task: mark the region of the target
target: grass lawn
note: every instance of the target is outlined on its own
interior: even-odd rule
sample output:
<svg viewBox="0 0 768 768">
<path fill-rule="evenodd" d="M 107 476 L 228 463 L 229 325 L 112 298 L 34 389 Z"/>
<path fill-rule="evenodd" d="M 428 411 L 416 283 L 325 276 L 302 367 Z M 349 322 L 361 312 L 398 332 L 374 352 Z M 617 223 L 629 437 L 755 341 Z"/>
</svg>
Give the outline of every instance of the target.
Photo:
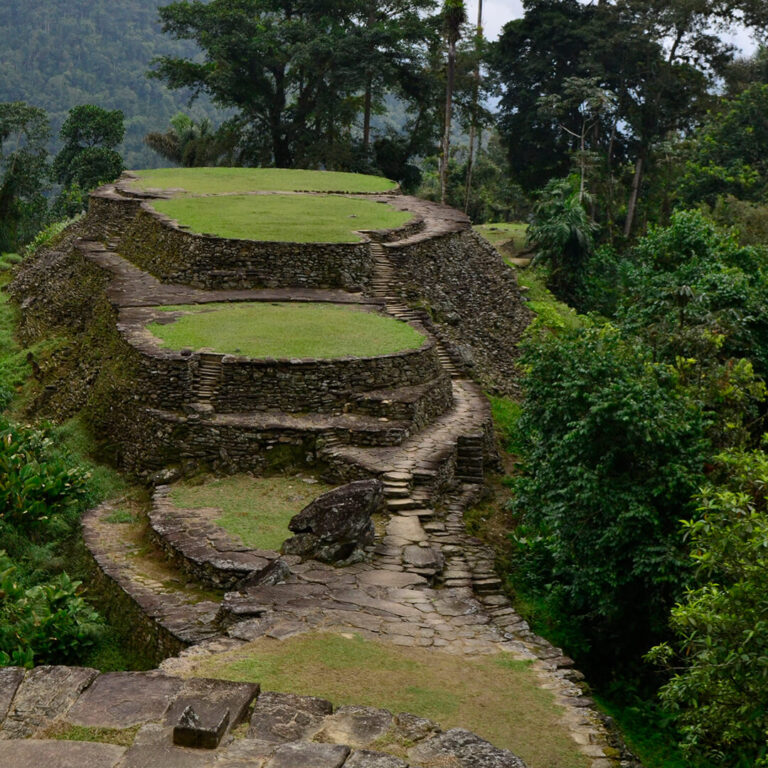
<svg viewBox="0 0 768 768">
<path fill-rule="evenodd" d="M 352 306 L 314 303 L 269 303 L 265 302 L 176 306 L 161 307 L 162 311 L 177 311 L 182 313 L 176 321 L 170 324 L 151 323 L 147 329 L 161 340 L 163 346 L 173 348 L 212 348 L 221 353 L 240 354 L 257 358 L 334 358 L 346 356 L 372 356 L 419 348 L 426 338 L 406 323 Z"/>
<path fill-rule="evenodd" d="M 278 550 L 283 542 L 293 534 L 288 530 L 289 520 L 318 496 L 330 490 L 331 486 L 320 483 L 308 483 L 300 477 L 280 476 L 254 478 L 243 474 L 217 479 L 198 485 L 183 483 L 175 485 L 171 493 L 172 502 L 179 508 L 194 509 L 213 507 L 221 509 L 222 515 L 214 520 L 230 534 L 240 538 L 245 545 L 259 549 Z"/>
<path fill-rule="evenodd" d="M 503 223 L 490 223 L 479 225 L 475 225 L 474 229 L 497 248 L 501 249 L 506 246 L 516 252 L 523 250 L 526 241 L 527 229 L 527 224 L 523 222 L 507 222 Z"/>
<path fill-rule="evenodd" d="M 369 200 L 336 196 L 274 195 L 270 194 L 199 197 L 182 197 L 151 202 L 155 209 L 177 220 L 194 231 L 228 238 L 275 242 L 302 242 L 335 243 L 358 242 L 361 238 L 355 230 L 368 229 L 387 229 L 402 226 L 412 218 L 412 213 L 398 211 L 389 205 Z"/>
<path fill-rule="evenodd" d="M 263 638 L 234 651 L 209 657 L 192 670 L 190 674 L 240 681 L 259 681 L 262 689 L 326 697 L 336 705 L 355 704 L 386 708 L 394 713 L 409 712 L 436 720 L 443 728 L 462 727 L 470 729 L 498 746 L 507 748 L 522 757 L 530 768 L 584 768 L 589 762 L 579 753 L 559 720 L 561 713 L 550 693 L 537 687 L 536 678 L 526 662 L 512 660 L 505 654 L 472 658 L 447 654 L 431 649 L 401 647 L 364 639 L 352 634 L 310 633 L 280 641 Z M 373 747 L 397 753 L 399 745 L 383 743 Z"/>
<path fill-rule="evenodd" d="M 386 192 L 396 188 L 395 182 L 381 177 L 352 173 L 266 168 L 172 168 L 134 171 L 140 178 L 131 186 L 138 190 L 157 189 L 181 189 L 193 194 L 209 194 L 256 191 L 306 191 L 364 193 Z"/>
</svg>

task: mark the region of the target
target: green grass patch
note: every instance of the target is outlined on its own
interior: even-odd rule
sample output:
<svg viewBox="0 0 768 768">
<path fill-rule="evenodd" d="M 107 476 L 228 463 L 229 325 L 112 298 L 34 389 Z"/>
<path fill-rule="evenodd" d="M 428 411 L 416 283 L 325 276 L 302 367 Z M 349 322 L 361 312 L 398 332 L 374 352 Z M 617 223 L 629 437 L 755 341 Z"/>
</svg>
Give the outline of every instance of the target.
<svg viewBox="0 0 768 768">
<path fill-rule="evenodd" d="M 489 223 L 478 225 L 474 225 L 474 229 L 499 250 L 504 250 L 508 252 L 518 252 L 523 250 L 526 243 L 527 231 L 528 225 L 523 222 L 507 222 L 503 223 Z"/>
<path fill-rule="evenodd" d="M 242 681 L 259 681 L 263 689 L 329 698 L 335 705 L 358 704 L 385 708 L 395 713 L 409 712 L 438 721 L 443 728 L 458 727 L 468 728 L 497 745 L 511 750 L 523 758 L 530 768 L 583 768 L 589 761 L 579 753 L 559 720 L 562 714 L 550 693 L 539 688 L 536 679 L 527 662 L 515 661 L 504 655 L 469 658 L 428 649 L 399 647 L 365 639 L 351 634 L 310 633 L 280 641 L 263 638 L 235 651 L 210 657 L 193 669 L 192 674 Z"/>
<path fill-rule="evenodd" d="M 503 448 L 507 453 L 514 454 L 520 453 L 517 429 L 517 424 L 522 412 L 522 406 L 517 402 L 509 398 L 487 395 L 491 405 L 494 424 Z"/>
<path fill-rule="evenodd" d="M 243 474 L 208 481 L 203 484 L 183 483 L 175 485 L 171 493 L 171 498 L 176 507 L 189 509 L 218 508 L 222 512 L 214 521 L 231 534 L 237 537 L 247 546 L 260 549 L 278 550 L 285 539 L 293 535 L 288 529 L 289 520 L 318 496 L 332 489 L 327 484 L 306 482 L 307 478 L 296 476 L 278 476 L 254 478 Z"/>
<path fill-rule="evenodd" d="M 528 306 L 537 316 L 538 323 L 553 330 L 574 330 L 582 326 L 582 321 L 577 312 L 565 303 L 556 299 L 546 286 L 546 273 L 534 266 L 520 268 L 514 267 L 519 286 L 526 288 L 526 295 L 529 300 Z"/>
<path fill-rule="evenodd" d="M 406 323 L 353 306 L 316 303 L 259 303 L 243 303 L 171 306 L 159 309 L 181 313 L 171 324 L 150 323 L 148 328 L 161 342 L 162 346 L 178 349 L 187 348 L 212 348 L 221 353 L 240 354 L 256 358 L 336 358 L 350 355 L 366 357 L 393 353 L 404 350 L 419 348 L 426 338 Z"/>
<path fill-rule="evenodd" d="M 344 243 L 360 241 L 361 237 L 356 230 L 397 228 L 412 219 L 412 213 L 399 211 L 389 205 L 369 200 L 339 196 L 269 194 L 198 197 L 182 197 L 151 202 L 155 209 L 177 220 L 194 231 L 229 238 L 259 241 L 317 243 Z"/>
<path fill-rule="evenodd" d="M 241 168 L 208 167 L 204 168 L 171 168 L 134 171 L 140 178 L 130 187 L 140 190 L 154 189 L 181 190 L 193 194 L 215 194 L 257 191 L 292 191 L 370 193 L 387 192 L 396 188 L 396 183 L 383 177 L 353 173 L 267 168 Z"/>
<path fill-rule="evenodd" d="M 132 745 L 141 726 L 137 725 L 126 729 L 117 729 L 97 727 L 88 727 L 59 722 L 50 726 L 40 737 L 45 739 L 106 743 L 127 747 Z"/>
</svg>

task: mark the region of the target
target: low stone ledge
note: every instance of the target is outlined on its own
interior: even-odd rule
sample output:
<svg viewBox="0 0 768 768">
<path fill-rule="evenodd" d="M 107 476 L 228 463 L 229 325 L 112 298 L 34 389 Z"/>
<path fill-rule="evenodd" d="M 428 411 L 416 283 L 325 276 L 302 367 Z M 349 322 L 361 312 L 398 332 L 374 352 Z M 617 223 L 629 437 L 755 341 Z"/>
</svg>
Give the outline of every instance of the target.
<svg viewBox="0 0 768 768">
<path fill-rule="evenodd" d="M 171 486 L 158 486 L 155 491 L 149 516 L 151 536 L 173 563 L 199 582 L 217 589 L 239 589 L 245 582 L 254 586 L 261 583 L 276 583 L 285 579 L 290 572 L 287 562 L 281 559 L 278 552 L 249 548 L 206 519 L 197 511 L 175 507 L 170 498 Z"/>
</svg>

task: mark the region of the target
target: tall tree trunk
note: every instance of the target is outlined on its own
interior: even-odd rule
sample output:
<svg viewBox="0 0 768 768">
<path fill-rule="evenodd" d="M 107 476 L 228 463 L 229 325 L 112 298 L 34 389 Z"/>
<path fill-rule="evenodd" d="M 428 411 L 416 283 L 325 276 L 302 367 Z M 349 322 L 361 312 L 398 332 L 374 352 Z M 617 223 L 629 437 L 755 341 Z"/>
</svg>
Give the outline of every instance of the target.
<svg viewBox="0 0 768 768">
<path fill-rule="evenodd" d="M 481 72 L 480 69 L 480 59 L 479 55 L 480 43 L 483 34 L 482 27 L 483 0 L 479 0 L 475 52 L 476 60 L 474 74 L 473 97 L 473 112 L 469 140 L 469 149 L 466 178 L 465 190 L 464 213 L 468 211 L 472 180 L 474 157 L 474 146 L 477 132 L 479 97 L 479 89 Z M 481 141 L 478 137 L 478 156 L 481 150 Z"/>
<path fill-rule="evenodd" d="M 366 72 L 366 82 L 364 100 L 363 148 L 367 155 L 370 145 L 370 134 L 373 96 L 372 92 L 373 84 L 373 73 L 369 68 Z M 367 28 L 370 29 L 374 24 L 376 20 L 376 2 L 371 2 L 368 7 Z"/>
<path fill-rule="evenodd" d="M 455 79 L 456 45 L 456 41 L 450 41 L 448 51 L 448 61 L 445 102 L 444 129 L 442 144 L 442 154 L 440 168 L 441 200 L 441 204 L 446 204 L 447 196 L 447 176 L 450 148 L 450 140 L 452 109 L 452 99 Z"/>
<path fill-rule="evenodd" d="M 363 135 L 363 149 L 367 155 L 370 145 L 370 136 L 372 105 L 372 82 L 373 78 L 370 72 L 367 75 L 364 99 L 364 112 Z"/>
<path fill-rule="evenodd" d="M 644 150 L 641 150 L 636 161 L 634 177 L 633 177 L 624 230 L 624 237 L 627 238 L 631 235 L 637 204 L 644 166 Z"/>
</svg>

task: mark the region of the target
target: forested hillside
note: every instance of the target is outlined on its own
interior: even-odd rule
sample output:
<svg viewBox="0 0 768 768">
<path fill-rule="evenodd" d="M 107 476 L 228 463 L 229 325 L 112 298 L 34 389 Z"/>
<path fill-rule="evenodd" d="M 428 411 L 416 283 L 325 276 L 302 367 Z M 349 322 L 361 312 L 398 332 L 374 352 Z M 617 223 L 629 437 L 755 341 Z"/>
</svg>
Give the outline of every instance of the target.
<svg viewBox="0 0 768 768">
<path fill-rule="evenodd" d="M 195 46 L 187 41 L 176 41 L 161 33 L 156 11 L 164 0 L 4 0 L 0 5 L 0 102 L 21 100 L 42 108 L 50 114 L 54 137 L 72 106 L 89 103 L 110 109 L 121 109 L 125 114 L 126 134 L 123 154 L 127 168 L 154 165 L 160 162 L 156 154 L 142 144 L 143 136 L 150 131 L 165 129 L 171 116 L 182 109 L 198 116 L 207 111 L 212 117 L 215 110 L 202 99 L 189 111 L 185 92 L 171 92 L 158 82 L 147 78 L 146 73 L 154 56 L 194 56 Z"/>
</svg>

